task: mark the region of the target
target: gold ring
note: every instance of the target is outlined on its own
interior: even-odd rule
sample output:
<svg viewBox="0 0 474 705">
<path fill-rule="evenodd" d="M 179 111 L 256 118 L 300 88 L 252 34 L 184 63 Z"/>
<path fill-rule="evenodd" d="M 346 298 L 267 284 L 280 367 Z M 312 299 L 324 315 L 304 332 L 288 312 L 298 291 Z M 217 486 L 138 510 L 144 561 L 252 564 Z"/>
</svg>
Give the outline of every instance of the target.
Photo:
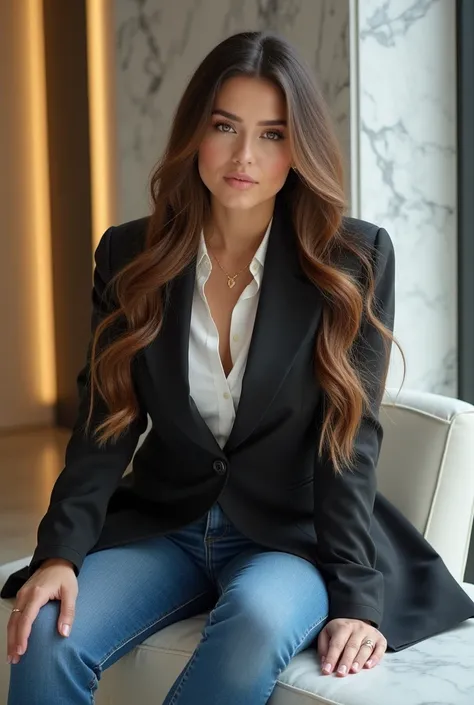
<svg viewBox="0 0 474 705">
<path fill-rule="evenodd" d="M 13 613 L 16 612 L 20 612 L 20 613 L 24 610 L 22 610 L 18 608 L 14 608 L 10 611 Z"/>
<path fill-rule="evenodd" d="M 367 646 L 371 648 L 375 647 L 374 646 L 374 642 L 372 640 L 368 639 L 366 639 L 363 643 L 362 641 L 361 647 L 363 646 Z"/>
</svg>

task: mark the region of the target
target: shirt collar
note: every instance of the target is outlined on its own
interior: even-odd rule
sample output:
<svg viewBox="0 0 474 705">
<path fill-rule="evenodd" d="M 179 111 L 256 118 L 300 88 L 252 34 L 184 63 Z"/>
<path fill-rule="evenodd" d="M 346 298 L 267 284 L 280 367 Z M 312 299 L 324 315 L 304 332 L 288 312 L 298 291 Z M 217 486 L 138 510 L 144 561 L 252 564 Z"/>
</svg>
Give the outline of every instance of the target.
<svg viewBox="0 0 474 705">
<path fill-rule="evenodd" d="M 202 229 L 201 232 L 198 250 L 197 257 L 197 267 L 200 268 L 204 259 L 206 259 L 210 264 L 210 259 L 208 253 L 204 238 Z"/>
<path fill-rule="evenodd" d="M 252 267 L 251 271 L 254 276 L 258 273 L 260 274 L 264 266 L 268 244 L 270 232 L 273 220 L 273 216 L 270 221 L 262 241 L 254 256 L 254 257 L 250 266 Z M 201 269 L 204 262 L 212 267 L 211 261 L 207 249 L 204 237 L 203 230 L 201 230 L 200 238 L 197 256 L 197 268 Z M 255 267 L 251 266 L 258 263 L 258 269 L 254 272 Z"/>
</svg>

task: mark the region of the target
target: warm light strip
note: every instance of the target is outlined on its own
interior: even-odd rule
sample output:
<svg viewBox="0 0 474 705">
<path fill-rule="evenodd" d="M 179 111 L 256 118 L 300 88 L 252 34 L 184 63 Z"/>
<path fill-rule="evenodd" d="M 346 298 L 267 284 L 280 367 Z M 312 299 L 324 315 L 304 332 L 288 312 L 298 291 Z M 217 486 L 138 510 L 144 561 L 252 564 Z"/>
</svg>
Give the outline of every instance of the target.
<svg viewBox="0 0 474 705">
<path fill-rule="evenodd" d="M 113 17 L 113 2 L 109 0 L 87 0 L 87 36 L 90 142 L 92 211 L 92 230 L 93 250 L 97 245 L 99 240 L 104 231 L 116 221 L 116 179 L 115 114 L 115 68 L 114 53 L 115 35 Z"/>
<path fill-rule="evenodd" d="M 35 308 L 33 319 L 36 329 L 34 334 L 35 346 L 31 353 L 36 365 L 34 376 L 34 399 L 42 405 L 53 407 L 57 398 L 56 375 L 56 364 L 54 340 L 54 315 L 53 310 L 51 235 L 46 98 L 46 81 L 42 0 L 27 0 L 25 53 L 27 58 L 28 106 L 27 118 L 29 123 L 24 139 L 29 141 L 29 168 L 25 172 L 25 179 L 31 179 L 27 189 L 31 211 L 30 228 L 34 279 L 32 291 L 32 304 Z"/>
</svg>

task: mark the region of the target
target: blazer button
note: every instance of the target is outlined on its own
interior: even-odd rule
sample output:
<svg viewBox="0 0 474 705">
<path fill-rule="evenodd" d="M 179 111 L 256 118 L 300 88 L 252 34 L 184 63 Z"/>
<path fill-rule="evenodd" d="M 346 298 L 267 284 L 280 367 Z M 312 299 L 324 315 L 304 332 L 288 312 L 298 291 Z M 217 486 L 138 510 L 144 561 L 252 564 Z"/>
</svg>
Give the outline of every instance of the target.
<svg viewBox="0 0 474 705">
<path fill-rule="evenodd" d="M 221 460 L 215 460 L 213 464 L 213 468 L 216 473 L 220 475 L 226 474 L 225 473 L 227 469 L 227 466 L 225 462 Z"/>
</svg>

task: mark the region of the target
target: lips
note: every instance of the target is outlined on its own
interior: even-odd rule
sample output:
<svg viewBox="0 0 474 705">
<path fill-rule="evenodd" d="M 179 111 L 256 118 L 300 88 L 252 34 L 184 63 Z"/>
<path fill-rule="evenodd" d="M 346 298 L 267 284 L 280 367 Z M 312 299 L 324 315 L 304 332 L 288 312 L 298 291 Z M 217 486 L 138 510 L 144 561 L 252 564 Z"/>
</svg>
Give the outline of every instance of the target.
<svg viewBox="0 0 474 705">
<path fill-rule="evenodd" d="M 253 178 L 246 174 L 237 172 L 232 172 L 228 174 L 223 178 L 230 179 L 235 179 L 239 181 L 247 182 L 252 183 L 256 183 L 256 182 Z"/>
</svg>

